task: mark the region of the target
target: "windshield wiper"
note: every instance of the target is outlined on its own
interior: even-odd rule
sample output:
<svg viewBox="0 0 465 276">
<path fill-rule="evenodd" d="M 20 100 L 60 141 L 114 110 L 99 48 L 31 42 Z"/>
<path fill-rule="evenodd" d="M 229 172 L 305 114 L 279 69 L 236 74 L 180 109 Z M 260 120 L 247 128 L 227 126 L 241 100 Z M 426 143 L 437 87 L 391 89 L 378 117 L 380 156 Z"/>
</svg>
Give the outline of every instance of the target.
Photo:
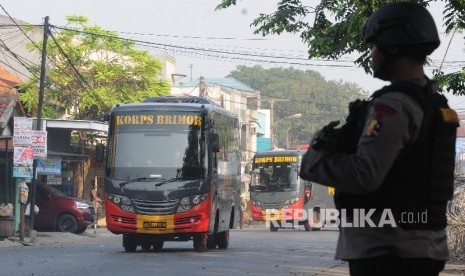
<svg viewBox="0 0 465 276">
<path fill-rule="evenodd" d="M 168 183 L 174 182 L 180 180 L 188 180 L 199 179 L 199 177 L 188 177 L 182 176 L 178 176 L 170 179 L 166 179 L 160 182 L 157 182 L 155 185 L 156 187 L 161 186 Z"/>
<path fill-rule="evenodd" d="M 184 179 L 184 177 L 173 177 L 175 178 L 167 179 L 166 179 L 160 182 L 157 182 L 155 185 L 156 187 L 161 186 L 168 183 L 174 182 L 178 180 Z"/>
<path fill-rule="evenodd" d="M 160 178 L 156 177 L 158 178 L 150 177 L 140 177 L 132 179 L 119 183 L 121 184 L 118 185 L 122 188 L 126 185 L 134 182 L 145 181 L 152 179 L 160 179 Z M 162 177 L 161 179 L 164 180 Z"/>
</svg>

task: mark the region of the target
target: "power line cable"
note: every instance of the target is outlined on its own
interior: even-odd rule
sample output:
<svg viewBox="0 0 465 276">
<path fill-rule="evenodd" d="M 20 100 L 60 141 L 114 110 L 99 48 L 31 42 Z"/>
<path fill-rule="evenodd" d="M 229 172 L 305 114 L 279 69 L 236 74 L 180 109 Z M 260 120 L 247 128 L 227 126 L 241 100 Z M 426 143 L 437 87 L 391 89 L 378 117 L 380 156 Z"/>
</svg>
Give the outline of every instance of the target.
<svg viewBox="0 0 465 276">
<path fill-rule="evenodd" d="M 41 27 L 44 25 L 27 24 L 0 24 L 0 29 L 4 28 L 19 27 Z M 6 12 L 3 8 L 2 6 L 2 8 L 5 12 L 6 14 Z M 14 20 L 13 21 L 16 23 Z M 1 7 L 1 3 L 0 5 Z M 10 18 L 11 20 L 11 17 Z"/>
<path fill-rule="evenodd" d="M 0 45 L 0 48 L 2 48 L 6 50 L 13 59 L 17 59 L 17 58 L 21 59 L 17 62 L 23 62 L 26 66 L 24 67 L 28 68 L 26 67 L 37 65 L 36 63 L 14 52 L 0 39 L 0 43 L 1 41 L 3 45 Z"/>
<path fill-rule="evenodd" d="M 224 51 L 213 49 L 208 49 L 182 46 L 151 42 L 139 40 L 123 38 L 120 37 L 102 34 L 98 34 L 69 28 L 59 27 L 52 25 L 52 27 L 58 29 L 71 31 L 83 34 L 93 35 L 103 37 L 128 41 L 141 45 L 149 46 L 153 46 L 157 48 L 165 47 L 161 49 L 167 48 L 188 50 L 197 51 L 204 53 L 211 53 L 231 55 L 240 56 L 249 56 L 263 58 L 285 59 L 290 60 L 295 60 L 308 61 L 308 59 L 300 58 L 289 58 L 281 56 L 261 55 L 246 53 L 238 52 Z M 357 67 L 353 65 L 337 65 L 333 64 L 329 65 L 325 64 L 305 63 L 299 62 L 279 61 L 273 60 L 259 60 L 249 59 L 241 57 L 230 57 L 235 59 L 269 63 L 280 64 L 298 65 L 311 66 L 318 66 L 341 67 Z"/>
<path fill-rule="evenodd" d="M 13 18 L 5 9 L 0 3 L 0 7 L 10 19 L 19 30 L 26 36 L 39 51 L 42 52 L 42 48 L 39 47 L 28 35 L 21 27 Z M 28 25 L 26 26 L 30 26 L 32 25 Z M 41 26 L 43 25 L 38 25 Z"/>
<path fill-rule="evenodd" d="M 228 57 L 228 58 L 237 60 L 257 62 L 262 63 L 283 64 L 301 66 L 333 67 L 354 68 L 359 68 L 355 65 L 327 64 L 321 64 L 297 62 L 291 62 L 286 60 L 295 60 L 308 61 L 308 58 L 289 57 L 269 55 L 253 54 L 254 53 L 240 52 L 225 51 L 214 49 L 210 49 L 191 47 L 182 46 L 163 43 L 158 43 L 140 40 L 124 38 L 115 36 L 100 34 L 79 30 L 63 27 L 55 26 L 51 26 L 58 29 L 71 31 L 84 34 L 99 36 L 128 41 L 147 47 L 152 47 L 166 51 L 167 49 L 171 49 L 176 50 L 176 49 L 189 50 L 197 52 L 202 52 L 202 54 L 207 56 L 211 56 L 205 53 L 214 53 L 226 55 L 250 56 L 255 57 L 264 58 L 283 59 L 286 61 L 268 60 L 260 60 L 241 57 Z M 347 61 L 337 61 L 321 60 L 321 61 L 338 63 L 339 62 L 349 62 Z M 216 58 L 223 58 L 223 56 L 212 56 Z"/>
<path fill-rule="evenodd" d="M 55 37 L 52 32 L 48 31 L 52 39 L 57 47 L 59 51 L 64 57 L 68 64 L 71 68 L 77 78 L 78 78 L 79 82 L 83 88 L 87 87 L 87 83 L 84 78 L 81 74 L 75 67 L 68 56 L 63 50 L 59 44 L 56 40 Z"/>
<path fill-rule="evenodd" d="M 6 65 L 10 68 L 14 70 L 13 71 L 17 78 L 20 79 L 17 73 L 19 73 L 19 71 L 15 70 L 12 66 L 8 60 L 9 60 L 6 55 L 4 51 L 0 49 L 0 50 L 2 53 L 5 59 L 5 62 L 1 61 L 2 63 Z"/>
<path fill-rule="evenodd" d="M 4 7 L 0 4 L 0 7 L 10 19 L 14 24 L 13 26 L 16 26 L 26 37 L 39 51 L 41 54 L 42 52 L 42 48 L 37 45 L 34 40 L 32 40 L 28 34 L 20 27 L 23 26 L 38 26 L 43 28 L 45 26 L 43 25 L 33 25 L 29 24 L 23 25 L 18 24 L 10 14 L 6 11 Z M 47 57 L 49 61 L 51 61 L 54 65 L 58 67 L 54 62 L 54 61 Z M 6 26 L 8 25 L 4 25 L 2 26 Z M 45 30 L 43 31 L 47 31 L 49 30 Z M 38 77 L 34 75 L 36 78 Z"/>
<path fill-rule="evenodd" d="M 133 35 L 150 36 L 160 37 L 181 38 L 186 39 L 184 38 L 196 39 L 217 40 L 243 40 L 258 41 L 262 41 L 269 40 L 271 39 L 263 38 L 245 38 L 225 37 L 209 37 L 193 36 L 189 36 L 173 35 L 161 34 L 145 33 L 133 32 L 119 31 L 118 33 Z"/>
<path fill-rule="evenodd" d="M 342 105 L 323 103 L 308 101 L 306 101 L 294 98 L 287 98 L 283 97 L 266 95 L 258 93 L 250 92 L 248 92 L 254 94 L 259 95 L 262 97 L 266 97 L 272 99 L 283 99 L 292 101 L 296 101 L 300 103 L 301 103 L 326 106 L 339 107 L 347 108 L 348 105 Z M 193 93 L 192 92 L 197 86 L 193 88 L 193 90 L 189 93 Z M 208 83 L 208 79 L 206 79 L 206 83 Z M 215 83 L 216 85 L 221 86 L 221 85 Z"/>
<path fill-rule="evenodd" d="M 0 41 L 1 43 L 2 41 L 3 46 L 0 45 L 0 47 L 4 49 L 15 59 L 27 70 L 35 77 L 38 78 L 38 77 L 29 67 L 30 65 L 25 64 L 21 58 L 20 57 L 20 56 L 15 53 L 9 49 L 9 48 L 1 38 Z"/>
</svg>

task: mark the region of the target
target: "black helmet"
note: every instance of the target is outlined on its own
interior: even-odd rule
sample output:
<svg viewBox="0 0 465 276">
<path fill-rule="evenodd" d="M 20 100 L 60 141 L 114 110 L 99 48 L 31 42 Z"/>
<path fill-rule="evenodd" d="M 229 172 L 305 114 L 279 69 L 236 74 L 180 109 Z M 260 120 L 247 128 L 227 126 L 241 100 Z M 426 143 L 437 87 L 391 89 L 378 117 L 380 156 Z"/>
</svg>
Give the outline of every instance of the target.
<svg viewBox="0 0 465 276">
<path fill-rule="evenodd" d="M 371 15 L 365 25 L 363 33 L 363 37 L 366 42 L 374 44 L 381 48 L 387 48 L 396 47 L 401 48 L 405 47 L 409 48 L 413 46 L 417 52 L 425 55 L 429 55 L 439 46 L 440 42 L 436 26 L 430 13 L 425 8 L 418 4 L 410 2 L 395 3 L 387 4 Z"/>
</svg>

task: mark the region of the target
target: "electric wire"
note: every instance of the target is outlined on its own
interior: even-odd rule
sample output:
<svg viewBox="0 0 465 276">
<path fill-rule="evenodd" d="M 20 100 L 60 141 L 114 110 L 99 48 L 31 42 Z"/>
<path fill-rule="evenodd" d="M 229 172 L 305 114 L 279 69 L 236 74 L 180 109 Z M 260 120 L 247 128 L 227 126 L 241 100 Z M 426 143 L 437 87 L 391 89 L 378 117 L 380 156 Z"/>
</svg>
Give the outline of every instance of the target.
<svg viewBox="0 0 465 276">
<path fill-rule="evenodd" d="M 21 27 L 14 19 L 5 9 L 0 3 L 0 7 L 10 19 L 14 24 L 28 39 L 40 52 L 42 52 L 42 48 L 37 45 Z M 41 25 L 42 27 L 44 26 L 42 25 Z M 30 26 L 32 25 L 27 25 Z"/>
<path fill-rule="evenodd" d="M 28 77 L 28 76 L 21 72 L 20 72 L 11 65 L 8 58 L 7 57 L 5 53 L 0 46 L 0 50 L 5 59 L 5 62 L 0 60 L 0 64 L 1 63 L 5 65 L 9 68 L 12 69 L 15 75 L 19 80 L 20 78 L 18 74 L 18 73 L 24 75 L 22 76 Z"/>
<path fill-rule="evenodd" d="M 267 58 L 282 59 L 295 60 L 308 61 L 308 59 L 300 58 L 289 58 L 281 56 L 261 55 L 239 52 L 224 51 L 220 50 L 212 49 L 208 49 L 192 47 L 188 47 L 146 41 L 124 38 L 108 35 L 102 34 L 98 34 L 70 28 L 60 27 L 54 25 L 50 25 L 54 28 L 62 30 L 66 30 L 83 34 L 92 35 L 122 40 L 129 41 L 137 44 L 142 45 L 159 48 L 162 47 L 162 49 L 166 48 L 179 49 L 187 50 L 198 51 L 202 53 L 212 53 L 238 56 L 240 57 L 230 57 L 236 59 L 278 64 L 300 65 L 311 66 L 318 66 L 341 67 L 356 67 L 353 65 L 319 64 L 312 63 L 292 62 L 288 61 L 266 60 L 259 60 L 241 57 L 242 56 L 249 56 L 259 58 Z"/>
<path fill-rule="evenodd" d="M 49 33 L 50 37 L 51 37 L 60 53 L 61 53 L 67 62 L 69 66 L 70 67 L 77 78 L 79 82 L 80 85 L 84 88 L 88 87 L 87 83 L 81 73 L 79 72 L 71 61 L 67 54 L 64 52 L 60 45 L 56 40 L 55 37 L 52 32 L 49 31 Z"/>
<path fill-rule="evenodd" d="M 11 50 L 1 38 L 0 41 L 3 45 L 0 45 L 0 47 L 7 51 L 11 57 L 12 56 L 15 59 L 27 70 L 36 78 L 38 79 L 38 77 L 35 73 L 35 72 L 30 69 L 30 65 L 25 64 L 21 57 L 12 51 Z"/>
</svg>

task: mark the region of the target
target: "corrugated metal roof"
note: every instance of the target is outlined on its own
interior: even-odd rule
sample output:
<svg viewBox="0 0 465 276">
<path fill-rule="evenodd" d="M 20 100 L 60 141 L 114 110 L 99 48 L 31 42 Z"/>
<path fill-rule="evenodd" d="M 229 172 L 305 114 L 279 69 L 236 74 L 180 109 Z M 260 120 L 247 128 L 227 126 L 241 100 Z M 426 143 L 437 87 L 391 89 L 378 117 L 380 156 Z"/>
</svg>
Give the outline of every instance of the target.
<svg viewBox="0 0 465 276">
<path fill-rule="evenodd" d="M 248 92 L 252 92 L 255 90 L 243 83 L 233 78 L 205 78 L 205 82 L 206 86 L 221 86 L 229 88 L 243 91 Z M 195 87 L 199 85 L 200 79 L 195 79 L 197 80 L 188 81 L 190 82 L 180 84 L 181 87 Z"/>
</svg>

